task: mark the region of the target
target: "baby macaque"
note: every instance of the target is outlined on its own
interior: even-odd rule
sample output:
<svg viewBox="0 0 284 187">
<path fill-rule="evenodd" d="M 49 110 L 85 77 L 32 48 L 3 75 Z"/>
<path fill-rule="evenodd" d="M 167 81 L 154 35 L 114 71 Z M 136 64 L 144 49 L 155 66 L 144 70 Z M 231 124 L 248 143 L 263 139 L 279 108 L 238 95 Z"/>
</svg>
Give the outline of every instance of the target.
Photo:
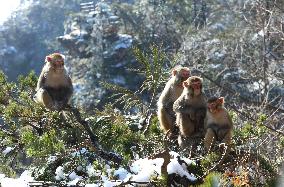
<svg viewBox="0 0 284 187">
<path fill-rule="evenodd" d="M 66 70 L 64 66 L 65 56 L 59 53 L 54 53 L 47 56 L 46 55 L 45 64 L 39 77 L 37 84 L 36 93 L 33 99 L 38 103 L 43 104 L 47 109 L 52 110 L 57 110 L 59 111 L 64 109 L 68 103 L 71 97 L 73 92 L 73 88 L 71 79 Z"/>
<path fill-rule="evenodd" d="M 205 125 L 206 133 L 204 142 L 205 148 L 208 151 L 215 141 L 220 141 L 221 143 L 225 143 L 225 145 L 229 146 L 231 142 L 232 135 L 233 129 L 233 124 L 228 112 L 224 106 L 224 98 L 222 97 L 213 97 L 215 98 L 210 98 L 207 103 L 208 108 L 207 111 L 205 121 Z"/>
<path fill-rule="evenodd" d="M 158 113 L 157 111 L 159 121 L 161 128 L 164 130 L 165 134 L 168 130 L 173 131 L 175 126 L 175 121 L 176 119 L 175 114 L 173 110 L 173 104 L 176 100 L 181 94 L 183 90 L 183 81 L 184 81 L 190 76 L 190 72 L 189 68 L 185 67 L 180 67 L 180 66 L 173 69 L 171 79 L 167 82 L 165 87 L 160 96 L 157 104 L 158 106 Z"/>
<path fill-rule="evenodd" d="M 187 79 L 187 80 L 183 82 L 184 89 L 181 95 L 174 103 L 173 108 L 176 113 L 176 122 L 180 130 L 181 136 L 184 137 L 188 137 L 192 136 L 197 133 L 202 131 L 204 127 L 204 119 L 206 115 L 206 100 L 204 95 L 202 91 L 202 78 L 201 78 L 197 76 L 192 76 Z M 180 142 L 180 136 L 179 138 L 179 144 L 181 145 L 182 142 Z"/>
</svg>

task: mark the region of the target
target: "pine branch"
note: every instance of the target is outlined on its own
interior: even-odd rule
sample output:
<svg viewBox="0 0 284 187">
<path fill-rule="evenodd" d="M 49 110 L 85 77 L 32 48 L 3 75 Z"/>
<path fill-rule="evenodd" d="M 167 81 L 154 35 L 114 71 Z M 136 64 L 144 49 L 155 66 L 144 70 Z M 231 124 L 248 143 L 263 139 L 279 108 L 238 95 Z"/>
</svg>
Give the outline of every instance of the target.
<svg viewBox="0 0 284 187">
<path fill-rule="evenodd" d="M 141 98 L 139 97 L 137 93 L 123 87 L 113 84 L 105 82 L 101 82 L 102 85 L 107 89 L 115 91 L 116 93 L 112 95 L 112 99 L 113 97 L 115 100 L 114 104 L 117 103 L 124 104 L 124 109 L 126 110 L 131 108 L 132 107 L 138 107 L 142 110 L 143 107 L 145 107 Z"/>
<path fill-rule="evenodd" d="M 95 148 L 96 149 L 94 149 L 97 155 L 106 160 L 110 160 L 117 164 L 119 164 L 122 162 L 122 158 L 120 155 L 110 152 L 105 151 L 99 143 L 98 141 L 98 137 L 94 134 L 86 120 L 82 119 L 81 115 L 78 109 L 74 107 L 68 106 L 68 108 L 65 108 L 68 110 L 73 114 L 76 119 L 77 122 L 82 125 L 83 128 L 85 129 L 89 136 L 92 143 Z"/>
</svg>

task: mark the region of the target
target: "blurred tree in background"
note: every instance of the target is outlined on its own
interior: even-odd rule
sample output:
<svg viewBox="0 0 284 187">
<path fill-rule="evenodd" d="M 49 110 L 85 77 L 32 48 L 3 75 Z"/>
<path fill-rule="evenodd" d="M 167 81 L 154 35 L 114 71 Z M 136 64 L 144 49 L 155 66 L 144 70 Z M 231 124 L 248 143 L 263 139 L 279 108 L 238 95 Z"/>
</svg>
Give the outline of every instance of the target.
<svg viewBox="0 0 284 187">
<path fill-rule="evenodd" d="M 30 6 L 25 6 L 14 12 L 12 16 L 1 26 L 0 37 L 1 46 L 0 65 L 3 70 L 8 76 L 9 79 L 15 81 L 20 74 L 28 74 L 31 70 L 35 70 L 38 74 L 43 65 L 44 59 L 46 55 L 55 51 L 62 51 L 62 49 L 56 40 L 56 37 L 64 33 L 64 27 L 63 23 L 70 13 L 77 10 L 78 12 L 78 1 L 74 0 L 70 1 L 60 0 L 54 1 L 36 0 L 31 3 L 28 1 L 22 1 L 22 4 L 28 3 Z"/>
</svg>

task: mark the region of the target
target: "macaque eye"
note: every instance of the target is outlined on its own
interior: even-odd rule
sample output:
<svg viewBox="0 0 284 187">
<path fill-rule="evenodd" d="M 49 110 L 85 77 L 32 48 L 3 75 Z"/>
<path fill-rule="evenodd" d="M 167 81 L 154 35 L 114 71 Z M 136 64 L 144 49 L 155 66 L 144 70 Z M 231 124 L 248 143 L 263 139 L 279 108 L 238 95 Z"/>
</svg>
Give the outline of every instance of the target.
<svg viewBox="0 0 284 187">
<path fill-rule="evenodd" d="M 189 72 L 185 71 L 184 70 L 182 74 L 184 77 L 188 77 L 189 76 Z"/>
<path fill-rule="evenodd" d="M 224 98 L 219 98 L 218 101 L 219 104 L 223 104 L 224 102 Z"/>
<path fill-rule="evenodd" d="M 62 60 L 58 60 L 54 61 L 54 64 L 58 66 L 63 66 L 64 65 L 64 61 Z"/>
<path fill-rule="evenodd" d="M 212 103 L 212 107 L 216 108 L 218 105 L 218 103 Z"/>
<path fill-rule="evenodd" d="M 196 80 L 191 83 L 194 85 L 200 85 L 201 83 L 200 84 L 199 80 Z"/>
<path fill-rule="evenodd" d="M 200 83 L 199 79 L 193 79 L 190 81 L 194 84 L 196 84 Z"/>
<path fill-rule="evenodd" d="M 209 103 L 208 106 L 209 109 L 214 109 L 216 107 L 214 103 Z"/>
</svg>

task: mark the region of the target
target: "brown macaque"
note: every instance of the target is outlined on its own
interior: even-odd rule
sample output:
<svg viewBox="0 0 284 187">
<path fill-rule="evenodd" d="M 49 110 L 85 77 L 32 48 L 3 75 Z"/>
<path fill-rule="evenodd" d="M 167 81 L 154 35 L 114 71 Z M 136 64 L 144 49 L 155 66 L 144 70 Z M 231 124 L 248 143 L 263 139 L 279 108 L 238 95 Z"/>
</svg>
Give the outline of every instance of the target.
<svg viewBox="0 0 284 187">
<path fill-rule="evenodd" d="M 206 132 L 204 141 L 205 149 L 208 151 L 215 141 L 220 141 L 222 146 L 223 145 L 230 146 L 233 130 L 233 124 L 228 112 L 224 106 L 224 98 L 222 97 L 213 97 L 208 100 L 207 105 L 208 109 L 207 110 L 205 121 L 205 126 Z"/>
<path fill-rule="evenodd" d="M 64 109 L 67 105 L 71 97 L 73 92 L 73 88 L 71 79 L 66 70 L 64 64 L 65 59 L 64 55 L 58 53 L 54 53 L 49 55 L 45 57 L 45 64 L 42 70 L 37 83 L 36 93 L 33 99 L 38 103 L 44 105 L 47 109 L 52 110 L 57 110 L 59 111 Z"/>
<path fill-rule="evenodd" d="M 190 137 L 198 133 L 203 131 L 204 125 L 204 121 L 206 114 L 206 100 L 204 95 L 202 91 L 202 82 L 203 82 L 202 78 L 201 78 L 197 76 L 192 76 L 187 79 L 187 80 L 183 82 L 184 89 L 181 95 L 174 103 L 173 108 L 176 113 L 176 123 L 178 126 L 180 130 L 179 144 L 181 145 L 180 138 L 183 137 Z"/>
<path fill-rule="evenodd" d="M 167 82 L 165 87 L 160 96 L 157 104 L 158 108 L 158 112 L 157 113 L 159 122 L 161 127 L 164 131 L 165 133 L 170 130 L 172 132 L 174 131 L 175 127 L 175 121 L 176 119 L 175 114 L 173 110 L 173 104 L 175 101 L 181 94 L 183 90 L 183 81 L 184 81 L 190 76 L 190 72 L 189 68 L 185 67 L 178 66 L 172 70 L 172 75 L 169 81 Z"/>
</svg>

